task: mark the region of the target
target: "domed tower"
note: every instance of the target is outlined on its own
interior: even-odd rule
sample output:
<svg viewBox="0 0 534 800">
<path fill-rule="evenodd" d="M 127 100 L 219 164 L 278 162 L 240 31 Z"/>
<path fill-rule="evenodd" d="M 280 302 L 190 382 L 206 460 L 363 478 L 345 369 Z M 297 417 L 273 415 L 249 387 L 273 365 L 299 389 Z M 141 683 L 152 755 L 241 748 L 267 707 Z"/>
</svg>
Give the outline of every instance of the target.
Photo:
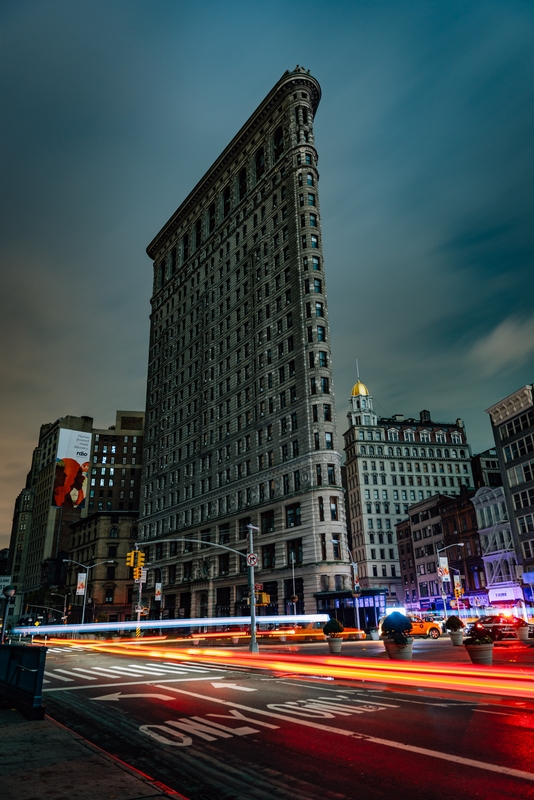
<svg viewBox="0 0 534 800">
<path fill-rule="evenodd" d="M 365 384 L 359 379 L 352 389 L 350 401 L 350 410 L 347 416 L 351 426 L 360 425 L 364 425 L 368 426 L 377 424 L 377 417 L 373 410 L 373 401 Z"/>
</svg>

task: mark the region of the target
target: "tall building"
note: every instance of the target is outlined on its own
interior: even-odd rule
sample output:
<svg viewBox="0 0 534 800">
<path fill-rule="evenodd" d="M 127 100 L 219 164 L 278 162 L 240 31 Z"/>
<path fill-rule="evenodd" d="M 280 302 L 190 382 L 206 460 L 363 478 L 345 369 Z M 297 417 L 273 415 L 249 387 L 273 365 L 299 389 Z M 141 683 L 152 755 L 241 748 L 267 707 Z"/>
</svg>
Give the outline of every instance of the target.
<svg viewBox="0 0 534 800">
<path fill-rule="evenodd" d="M 127 544 L 113 542 L 119 535 L 111 531 L 118 528 L 121 538 L 128 542 L 137 536 L 136 524 L 138 515 L 143 441 L 144 412 L 117 411 L 115 425 L 105 430 L 93 429 L 93 418 L 68 416 L 41 426 L 38 444 L 33 453 L 32 464 L 25 486 L 15 503 L 10 549 L 10 573 L 17 591 L 10 607 L 9 618 L 19 618 L 29 595 L 40 589 L 55 586 L 64 587 L 76 612 L 84 597 L 75 593 L 78 566 L 65 563 L 64 559 L 72 559 L 89 566 L 99 560 L 102 552 L 110 553 L 115 546 L 117 558 L 127 552 Z M 91 578 L 102 580 L 98 593 L 111 597 L 111 574 L 104 569 L 88 570 Z M 127 604 L 128 588 L 134 585 L 127 567 L 122 566 L 119 571 L 124 587 L 120 601 L 121 606 Z"/>
<path fill-rule="evenodd" d="M 67 557 L 70 541 L 70 525 L 78 519 L 85 510 L 92 426 L 92 418 L 86 416 L 78 417 L 69 415 L 41 426 L 38 443 L 33 452 L 32 463 L 25 487 L 16 499 L 10 546 L 10 571 L 17 591 L 10 609 L 10 616 L 18 616 L 23 605 L 24 596 L 46 585 L 64 582 L 63 557 Z"/>
<path fill-rule="evenodd" d="M 299 66 L 292 72 L 286 72 L 147 248 L 154 272 L 148 375 L 146 435 L 140 535 L 154 569 L 149 574 L 149 590 L 156 574 L 164 585 L 164 615 L 247 614 L 246 550 L 247 524 L 259 527 L 254 546 L 259 557 L 258 581 L 270 599 L 267 612 L 312 611 L 329 602 L 329 592 L 351 590 L 339 455 L 337 448 L 329 328 L 318 188 L 318 158 L 312 126 L 321 94 L 318 82 Z M 241 556 L 217 547 L 218 543 L 240 550 Z"/>
<path fill-rule="evenodd" d="M 445 423 L 433 421 L 428 411 L 422 411 L 418 420 L 398 414 L 392 417 L 378 417 L 373 408 L 373 400 L 367 387 L 359 379 L 352 390 L 348 418 L 350 427 L 344 435 L 345 445 L 349 513 L 353 556 L 358 565 L 359 583 L 364 590 L 382 592 L 394 603 L 405 594 L 400 580 L 398 551 L 394 535 L 395 527 L 409 511 L 411 505 L 431 497 L 439 491 L 451 496 L 460 494 L 462 487 L 473 487 L 470 450 L 462 420 L 457 419 L 455 423 Z"/>
<path fill-rule="evenodd" d="M 503 480 L 504 493 L 509 514 L 511 531 L 514 542 L 514 547 L 523 568 L 525 583 L 534 584 L 534 409 L 533 392 L 534 386 L 530 383 L 492 406 L 487 411 L 490 417 Z M 529 587 L 528 594 L 529 600 L 532 591 Z"/>
<path fill-rule="evenodd" d="M 514 545 L 503 486 L 490 487 L 482 486 L 471 500 L 476 512 L 487 584 L 489 603 L 513 603 L 523 598 L 523 591 L 520 585 L 521 570 Z"/>
<path fill-rule="evenodd" d="M 72 524 L 68 558 L 77 563 L 68 564 L 65 588 L 69 595 L 69 622 L 81 621 L 83 596 L 76 593 L 77 574 L 84 571 L 79 564 L 89 565 L 86 590 L 86 609 L 85 620 L 122 621 L 131 617 L 134 588 L 132 569 L 126 565 L 126 555 L 134 546 L 138 538 L 138 524 L 144 426 L 144 412 L 117 411 L 115 424 L 108 429 L 93 429 L 87 514 Z"/>
</svg>

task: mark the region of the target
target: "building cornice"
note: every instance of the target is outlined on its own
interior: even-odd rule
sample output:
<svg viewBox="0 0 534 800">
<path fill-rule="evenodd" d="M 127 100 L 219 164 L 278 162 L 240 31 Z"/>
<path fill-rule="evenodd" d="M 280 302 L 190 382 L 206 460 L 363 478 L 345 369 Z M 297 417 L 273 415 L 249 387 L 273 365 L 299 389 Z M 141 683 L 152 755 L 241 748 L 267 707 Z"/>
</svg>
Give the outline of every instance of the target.
<svg viewBox="0 0 534 800">
<path fill-rule="evenodd" d="M 486 410 L 490 417 L 494 426 L 497 426 L 519 413 L 524 409 L 533 406 L 533 385 L 526 385 Z"/>
</svg>

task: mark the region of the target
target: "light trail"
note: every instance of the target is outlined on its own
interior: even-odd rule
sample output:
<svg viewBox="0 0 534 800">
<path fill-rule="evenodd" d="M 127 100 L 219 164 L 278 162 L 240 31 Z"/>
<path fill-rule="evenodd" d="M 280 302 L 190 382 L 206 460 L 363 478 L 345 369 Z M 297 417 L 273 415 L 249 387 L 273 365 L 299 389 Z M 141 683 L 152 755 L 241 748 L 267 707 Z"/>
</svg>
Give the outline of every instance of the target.
<svg viewBox="0 0 534 800">
<path fill-rule="evenodd" d="M 189 661 L 215 664 L 229 668 L 235 667 L 264 670 L 286 674 L 333 677 L 340 679 L 426 688 L 451 690 L 496 696 L 519 697 L 534 700 L 534 669 L 501 667 L 497 668 L 458 664 L 438 665 L 426 662 L 395 662 L 345 657 L 309 656 L 298 654 L 278 654 L 274 657 L 267 653 L 254 654 L 235 650 L 215 649 L 155 647 L 147 643 L 147 647 L 142 647 L 142 656 L 175 661 Z M 86 649 L 120 655 L 137 656 L 141 655 L 139 644 L 133 646 L 129 643 L 100 643 L 84 640 L 72 640 L 54 639 L 51 643 L 79 647 L 81 643 Z"/>
<path fill-rule="evenodd" d="M 118 622 L 108 622 L 71 624 L 67 625 L 63 624 L 37 626 L 17 626 L 12 629 L 12 634 L 23 635 L 47 635 L 60 633 L 64 634 L 85 632 L 90 633 L 106 631 L 129 631 L 139 629 L 195 628 L 210 627 L 243 627 L 250 626 L 250 616 L 236 617 L 198 618 L 190 619 L 170 619 Z M 328 614 L 292 614 L 281 617 L 277 615 L 262 616 L 259 624 L 265 625 L 272 624 L 289 624 L 321 622 L 326 623 L 330 618 Z"/>
</svg>

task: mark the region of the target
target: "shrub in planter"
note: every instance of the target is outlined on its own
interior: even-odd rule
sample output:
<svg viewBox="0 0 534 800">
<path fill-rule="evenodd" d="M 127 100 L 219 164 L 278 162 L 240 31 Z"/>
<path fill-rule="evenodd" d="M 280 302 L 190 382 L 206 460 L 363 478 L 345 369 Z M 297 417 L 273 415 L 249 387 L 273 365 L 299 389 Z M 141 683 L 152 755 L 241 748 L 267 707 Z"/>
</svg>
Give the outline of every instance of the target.
<svg viewBox="0 0 534 800">
<path fill-rule="evenodd" d="M 521 642 L 525 643 L 529 643 L 530 628 L 527 622 L 522 619 L 518 618 L 514 622 L 514 627 L 517 637 Z"/>
<path fill-rule="evenodd" d="M 465 626 L 462 620 L 458 617 L 454 615 L 450 615 L 445 622 L 445 628 L 450 632 L 457 632 L 463 629 Z"/>
<path fill-rule="evenodd" d="M 323 632 L 327 637 L 332 638 L 340 638 L 340 635 L 343 633 L 344 629 L 343 625 L 335 618 L 331 618 L 323 627 Z"/>
<path fill-rule="evenodd" d="M 411 630 L 412 626 L 411 620 L 406 616 L 398 612 L 394 612 L 385 617 L 382 623 L 382 636 L 396 644 L 405 646 L 408 642 L 408 635 Z"/>
</svg>

